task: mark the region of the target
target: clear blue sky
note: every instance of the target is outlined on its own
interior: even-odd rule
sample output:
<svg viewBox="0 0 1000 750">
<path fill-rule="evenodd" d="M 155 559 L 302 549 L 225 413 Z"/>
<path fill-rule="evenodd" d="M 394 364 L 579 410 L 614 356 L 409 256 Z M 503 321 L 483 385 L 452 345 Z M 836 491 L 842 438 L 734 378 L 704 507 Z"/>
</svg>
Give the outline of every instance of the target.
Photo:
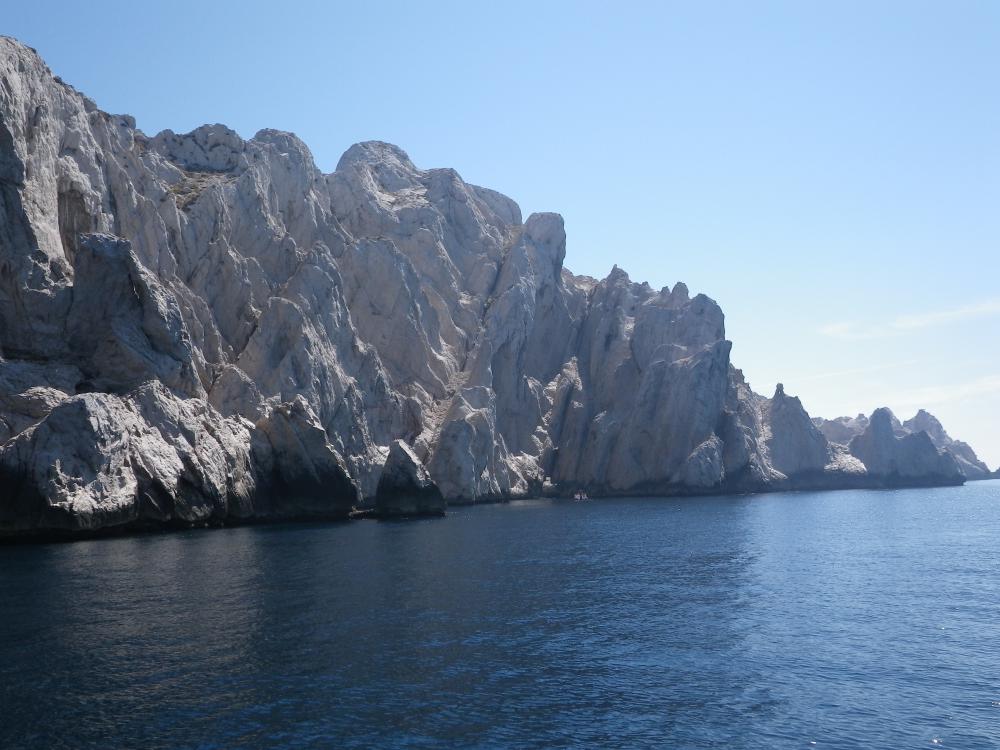
<svg viewBox="0 0 1000 750">
<path fill-rule="evenodd" d="M 420 167 L 454 166 L 467 180 L 506 192 L 526 211 L 555 210 L 565 215 L 569 239 L 567 266 L 576 272 L 603 277 L 614 262 L 657 287 L 680 280 L 721 302 L 734 357 L 757 390 L 769 394 L 779 379 L 816 415 L 835 416 L 889 405 L 904 419 L 923 404 L 996 467 L 1000 456 L 1000 2 L 705 2 L 301 3 L 289 2 L 7 3 L 0 30 L 36 47 L 55 71 L 113 113 L 132 113 L 146 132 L 185 131 L 205 122 L 224 122 L 248 137 L 264 126 L 294 131 L 310 145 L 320 167 L 328 172 L 351 143 L 376 138 L 401 145 Z"/>
</svg>

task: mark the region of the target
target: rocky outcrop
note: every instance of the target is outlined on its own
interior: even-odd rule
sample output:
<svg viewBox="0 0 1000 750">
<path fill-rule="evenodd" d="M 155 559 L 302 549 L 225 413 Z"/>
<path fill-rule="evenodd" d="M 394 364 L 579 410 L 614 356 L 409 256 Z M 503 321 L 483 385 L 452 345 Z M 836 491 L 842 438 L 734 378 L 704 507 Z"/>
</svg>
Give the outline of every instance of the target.
<svg viewBox="0 0 1000 750">
<path fill-rule="evenodd" d="M 87 393 L 64 399 L 39 422 L 5 444 L 0 454 L 0 476 L 5 492 L 0 508 L 0 527 L 4 532 L 69 533 L 115 528 L 137 529 L 168 525 L 189 525 L 282 518 L 321 517 L 345 518 L 359 499 L 357 487 L 302 401 L 278 407 L 256 427 L 240 418 L 224 418 L 202 399 L 181 399 L 155 380 L 127 394 Z"/>
<path fill-rule="evenodd" d="M 952 439 L 944 429 L 939 420 L 921 408 L 914 417 L 904 422 L 902 426 L 911 433 L 925 432 L 937 448 L 945 450 L 954 457 L 963 476 L 968 479 L 980 479 L 987 478 L 990 473 L 988 466 L 983 462 L 979 460 L 973 449 L 967 443 Z"/>
<path fill-rule="evenodd" d="M 293 401 L 278 405 L 256 423 L 256 429 L 251 435 L 252 454 L 256 476 L 257 508 L 261 513 L 285 517 L 345 518 L 361 501 L 360 489 L 352 479 L 345 461 L 333 447 L 326 432 L 304 398 L 298 395 Z"/>
<path fill-rule="evenodd" d="M 199 399 L 180 399 L 155 380 L 124 396 L 107 393 L 88 393 L 66 398 L 36 424 L 6 443 L 0 453 L 0 472 L 4 488 L 4 502 L 0 503 L 0 528 L 6 531 L 91 531 L 108 527 L 133 527 L 176 523 L 197 523 L 254 515 L 255 479 L 250 453 L 250 431 L 238 420 L 224 419 Z"/>
<path fill-rule="evenodd" d="M 962 475 L 967 479 L 983 479 L 989 476 L 990 470 L 976 455 L 972 448 L 966 443 L 951 438 L 944 429 L 939 420 L 921 408 L 914 417 L 901 423 L 890 410 L 886 409 L 887 418 L 893 431 L 898 437 L 925 432 L 936 448 L 949 454 L 954 458 Z M 813 422 L 829 441 L 847 446 L 856 437 L 864 433 L 869 425 L 869 419 L 862 414 L 854 418 L 842 417 L 830 420 L 815 418 Z"/>
<path fill-rule="evenodd" d="M 381 518 L 443 515 L 446 508 L 445 498 L 414 451 L 403 440 L 394 440 L 390 446 L 389 451 L 378 485 L 375 497 L 375 512 Z"/>
<path fill-rule="evenodd" d="M 123 392 L 151 380 L 159 381 L 175 392 L 186 396 L 203 398 L 206 394 L 197 372 L 204 369 L 204 363 L 193 347 L 175 298 L 153 275 L 142 267 L 127 241 L 109 235 L 81 234 L 76 237 L 73 270 L 72 300 L 67 313 L 65 328 L 70 358 L 80 369 L 86 381 L 76 389 Z"/>
<path fill-rule="evenodd" d="M 0 360 L 0 444 L 27 429 L 42 419 L 56 406 L 75 392 L 76 386 L 82 379 L 82 373 L 73 365 L 58 363 Z"/>
<path fill-rule="evenodd" d="M 783 385 L 779 383 L 772 398 L 767 401 L 763 413 L 767 455 L 770 465 L 781 474 L 774 486 L 792 489 L 865 486 L 869 480 L 865 465 L 841 446 L 830 443 L 810 418 L 799 398 L 786 394 Z"/>
<path fill-rule="evenodd" d="M 964 478 L 953 456 L 949 453 L 937 449 L 926 432 L 909 433 L 900 436 L 894 428 L 892 414 L 888 409 L 882 408 L 873 412 L 866 430 L 851 440 L 850 452 L 864 463 L 869 475 L 888 486 L 901 486 L 935 484 L 961 484 Z"/>
<path fill-rule="evenodd" d="M 514 200 L 466 182 L 452 169 L 421 170 L 396 146 L 372 141 L 350 147 L 330 175 L 318 170 L 307 147 L 292 134 L 263 129 L 247 141 L 221 124 L 148 137 L 129 116 L 110 115 L 53 75 L 32 50 L 0 37 L 0 465 L 11 491 L 0 496 L 0 532 L 216 522 L 295 516 L 340 517 L 375 502 L 391 513 L 391 487 L 436 488 L 449 502 L 481 502 L 538 493 L 679 494 L 883 483 L 885 478 L 812 423 L 799 401 L 779 391 L 771 400 L 755 394 L 732 363 L 721 308 L 681 283 L 657 291 L 616 267 L 601 281 L 565 270 L 566 232 L 558 214 L 522 215 Z M 895 447 L 879 439 L 860 449 L 880 472 Z M 892 454 L 912 482 L 921 482 L 918 464 Z M 930 479 L 938 482 L 939 463 L 925 450 Z"/>
<path fill-rule="evenodd" d="M 772 465 L 787 476 L 792 476 L 805 473 L 821 473 L 829 462 L 830 452 L 828 441 L 813 423 L 797 397 L 790 397 L 786 395 L 782 384 L 778 384 L 774 395 L 768 404 L 767 419 L 769 430 L 767 444 Z"/>
<path fill-rule="evenodd" d="M 855 417 L 840 417 L 833 419 L 824 419 L 817 416 L 811 420 L 830 443 L 848 445 L 854 437 L 861 434 L 868 426 L 869 421 L 867 415 L 859 414 Z"/>
</svg>

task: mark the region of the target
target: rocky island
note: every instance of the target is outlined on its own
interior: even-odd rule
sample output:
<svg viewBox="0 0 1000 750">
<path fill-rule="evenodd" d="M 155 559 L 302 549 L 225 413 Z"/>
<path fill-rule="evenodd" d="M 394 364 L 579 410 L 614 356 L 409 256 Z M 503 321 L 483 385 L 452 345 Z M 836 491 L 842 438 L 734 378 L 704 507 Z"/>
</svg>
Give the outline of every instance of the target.
<svg viewBox="0 0 1000 750">
<path fill-rule="evenodd" d="M 34 51 L 7 37 L 0 40 L 0 535 L 15 536 L 309 517 L 340 518 L 366 506 L 386 515 L 442 512 L 445 503 L 469 503 L 584 490 L 591 495 L 694 494 L 792 489 L 956 484 L 989 473 L 966 444 L 954 441 L 926 411 L 903 424 L 882 408 L 868 418 L 816 420 L 779 385 L 771 398 L 756 394 L 731 362 L 722 309 L 704 294 L 691 295 L 683 283 L 657 290 L 616 268 L 603 280 L 574 275 L 563 266 L 567 240 L 561 216 L 545 213 L 522 218 L 518 204 L 495 191 L 465 183 L 453 169 L 419 170 L 399 147 L 377 141 L 353 145 L 330 174 L 319 172 L 306 145 L 290 133 L 264 129 L 248 140 L 220 124 L 147 137 L 130 116 L 109 114 L 53 74 Z"/>
</svg>

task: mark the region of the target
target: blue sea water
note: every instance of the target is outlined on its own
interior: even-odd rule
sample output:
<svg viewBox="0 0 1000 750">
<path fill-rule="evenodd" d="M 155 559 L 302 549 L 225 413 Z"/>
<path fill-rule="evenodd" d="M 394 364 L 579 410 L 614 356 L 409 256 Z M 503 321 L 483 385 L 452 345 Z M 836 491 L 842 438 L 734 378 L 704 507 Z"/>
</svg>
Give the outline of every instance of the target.
<svg viewBox="0 0 1000 750">
<path fill-rule="evenodd" d="M 444 519 L 206 530 L 72 543 L 0 548 L 0 748 L 309 748 L 596 747 L 661 748 L 1000 748 L 1000 481 L 944 489 L 799 493 L 717 498 L 608 500 L 585 503 L 538 501 L 455 509 Z"/>
</svg>

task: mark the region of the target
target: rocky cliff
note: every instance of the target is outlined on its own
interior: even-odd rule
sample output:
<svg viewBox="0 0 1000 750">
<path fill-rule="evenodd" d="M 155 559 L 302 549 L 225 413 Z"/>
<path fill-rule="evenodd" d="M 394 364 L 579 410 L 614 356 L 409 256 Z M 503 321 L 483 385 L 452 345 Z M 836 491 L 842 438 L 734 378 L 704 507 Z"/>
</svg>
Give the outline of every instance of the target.
<svg viewBox="0 0 1000 750">
<path fill-rule="evenodd" d="M 392 457 L 383 496 L 405 476 L 452 502 L 473 502 L 584 488 L 591 494 L 696 493 L 891 483 L 905 464 L 907 484 L 962 481 L 936 448 L 922 444 L 914 461 L 900 459 L 913 446 L 883 430 L 851 451 L 831 441 L 781 387 L 771 400 L 755 394 L 732 364 L 720 306 L 680 284 L 656 290 L 616 268 L 603 281 L 574 275 L 563 267 L 567 239 L 558 214 L 522 216 L 515 201 L 465 181 L 451 169 L 420 170 L 395 146 L 374 141 L 350 147 L 331 175 L 319 172 L 307 147 L 292 134 L 265 129 L 247 141 L 223 125 L 206 125 L 188 134 L 143 135 L 131 117 L 108 114 L 52 74 L 32 49 L 0 37 L 0 441 L 0 530 L 6 533 L 214 522 L 308 515 L 339 517 L 374 501 L 387 457 Z"/>
<path fill-rule="evenodd" d="M 921 408 L 913 418 L 904 422 L 903 427 L 911 433 L 926 432 L 936 447 L 942 449 L 953 456 L 963 475 L 968 479 L 982 479 L 989 477 L 990 471 L 987 465 L 978 458 L 971 446 L 962 441 L 951 438 L 944 429 L 939 420 Z"/>
<path fill-rule="evenodd" d="M 852 439 L 849 446 L 850 452 L 862 461 L 871 475 L 883 477 L 892 485 L 927 484 L 929 475 L 944 479 L 961 476 L 961 472 L 953 455 L 948 452 L 938 450 L 926 432 L 907 433 L 900 435 L 894 424 L 892 413 L 887 408 L 880 408 L 874 411 L 864 432 Z"/>
<path fill-rule="evenodd" d="M 989 478 L 991 473 L 987 465 L 978 459 L 973 449 L 967 443 L 951 438 L 936 417 L 921 408 L 913 418 L 902 422 L 888 409 L 881 409 L 895 436 L 902 437 L 924 433 L 938 450 L 951 456 L 964 479 L 975 480 Z M 813 422 L 830 443 L 848 445 L 868 429 L 870 420 L 862 414 L 854 418 L 842 417 L 830 420 L 814 417 Z"/>
</svg>

